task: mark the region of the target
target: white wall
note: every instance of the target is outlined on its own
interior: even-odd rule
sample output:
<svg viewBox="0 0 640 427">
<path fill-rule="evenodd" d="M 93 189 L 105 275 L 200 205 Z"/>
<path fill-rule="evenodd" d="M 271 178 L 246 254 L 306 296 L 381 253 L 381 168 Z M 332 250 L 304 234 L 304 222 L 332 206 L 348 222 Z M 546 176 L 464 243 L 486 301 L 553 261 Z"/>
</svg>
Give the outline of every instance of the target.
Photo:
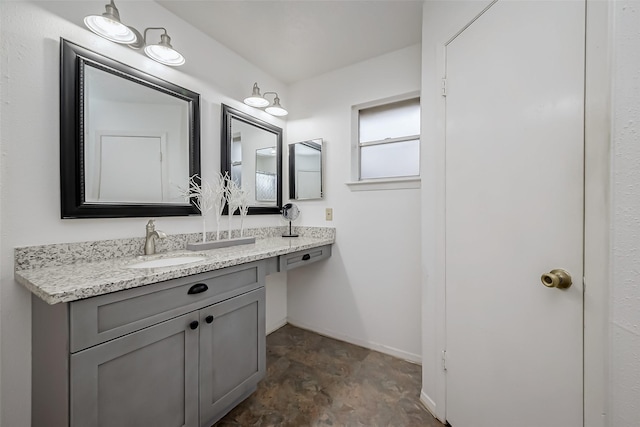
<svg viewBox="0 0 640 427">
<path fill-rule="evenodd" d="M 414 361 L 420 361 L 420 193 L 418 189 L 391 190 L 354 192 L 345 185 L 350 179 L 351 106 L 418 90 L 420 86 L 420 45 L 410 47 L 295 84 L 290 87 L 287 103 L 290 112 L 287 129 L 289 143 L 323 137 L 325 154 L 325 199 L 316 201 L 295 201 L 301 211 L 299 225 L 336 226 L 336 241 L 331 259 L 288 273 L 288 318 L 292 324 Z M 325 207 L 333 207 L 334 222 L 325 221 Z"/>
<path fill-rule="evenodd" d="M 616 1 L 614 5 L 614 37 L 613 102 L 612 216 L 612 269 L 611 312 L 612 319 L 611 334 L 612 345 L 611 356 L 611 425 L 617 427 L 632 427 L 640 425 L 640 131 L 640 3 L 636 1 Z"/>
<path fill-rule="evenodd" d="M 287 272 L 273 273 L 266 277 L 266 300 L 265 304 L 266 308 L 266 333 L 269 334 L 283 326 L 287 323 Z"/>
<path fill-rule="evenodd" d="M 220 159 L 219 134 L 221 101 L 283 128 L 285 122 L 243 105 L 240 101 L 249 94 L 254 80 L 287 99 L 287 87 L 151 1 L 118 1 L 122 20 L 135 27 L 164 26 L 168 28 L 174 46 L 185 55 L 187 62 L 183 67 L 171 68 L 155 63 L 136 51 L 107 41 L 89 32 L 81 22 L 85 15 L 103 12 L 105 1 L 31 2 L 2 0 L 0 4 L 1 46 L 1 129 L 0 216 L 2 220 L 0 250 L 0 326 L 1 330 L 0 357 L 0 426 L 30 426 L 31 336 L 30 293 L 13 280 L 13 248 L 18 246 L 142 236 L 147 218 L 60 220 L 59 162 L 59 41 L 61 37 L 201 94 L 202 166 L 204 177 L 219 170 Z M 271 305 L 267 321 L 270 326 L 280 323 L 286 316 L 286 274 L 270 276 L 267 285 L 268 300 L 277 301 Z M 201 231 L 200 217 L 162 217 L 157 220 L 157 227 L 170 234 Z M 248 226 L 281 225 L 280 216 L 253 216 L 248 219 Z"/>
</svg>

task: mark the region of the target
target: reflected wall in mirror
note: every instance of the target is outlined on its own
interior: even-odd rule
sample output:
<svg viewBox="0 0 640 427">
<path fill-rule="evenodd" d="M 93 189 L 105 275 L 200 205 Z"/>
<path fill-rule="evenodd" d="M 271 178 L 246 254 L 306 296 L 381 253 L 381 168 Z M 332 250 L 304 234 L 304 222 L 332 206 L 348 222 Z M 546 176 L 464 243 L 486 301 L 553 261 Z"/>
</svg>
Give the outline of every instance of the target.
<svg viewBox="0 0 640 427">
<path fill-rule="evenodd" d="M 187 188 L 189 177 L 200 172 L 199 95 L 63 40 L 61 50 L 61 166 L 62 218 L 100 217 L 172 216 L 197 214 L 198 210 L 181 196 L 181 189 Z"/>
<path fill-rule="evenodd" d="M 248 214 L 279 214 L 282 204 L 282 173 L 281 158 L 282 136 L 282 129 L 223 104 L 222 109 L 221 158 L 221 169 L 222 173 L 228 172 L 233 180 L 242 187 L 249 190 L 250 204 Z"/>
<path fill-rule="evenodd" d="M 314 139 L 300 142 L 289 145 L 289 198 L 295 200 L 304 200 L 319 199 L 323 198 L 323 139 Z"/>
</svg>

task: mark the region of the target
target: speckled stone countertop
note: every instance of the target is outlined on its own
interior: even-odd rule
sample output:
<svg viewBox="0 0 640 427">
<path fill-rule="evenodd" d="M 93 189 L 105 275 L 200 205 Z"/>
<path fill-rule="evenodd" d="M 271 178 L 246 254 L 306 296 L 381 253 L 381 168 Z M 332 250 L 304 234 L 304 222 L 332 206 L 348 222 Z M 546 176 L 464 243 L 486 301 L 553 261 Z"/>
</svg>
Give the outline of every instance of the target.
<svg viewBox="0 0 640 427">
<path fill-rule="evenodd" d="M 256 243 L 202 251 L 189 251 L 182 249 L 176 249 L 148 256 L 127 254 L 135 247 L 138 254 L 141 252 L 136 244 L 132 244 L 129 239 L 122 239 L 125 250 L 114 241 L 90 242 L 16 248 L 16 266 L 15 277 L 18 282 L 49 304 L 68 302 L 122 290 L 242 264 L 335 243 L 335 228 L 299 227 L 295 230 L 301 234 L 298 238 L 284 238 L 279 235 L 281 230 L 265 233 L 256 233 Z M 203 256 L 204 260 L 181 265 L 153 268 L 127 268 L 128 265 L 148 260 L 180 256 Z M 69 257 L 69 253 L 74 254 L 82 253 L 83 247 L 86 254 L 88 248 L 93 248 L 87 252 L 100 254 L 91 260 L 81 256 Z M 108 258 L 110 253 L 118 254 L 119 257 Z"/>
</svg>

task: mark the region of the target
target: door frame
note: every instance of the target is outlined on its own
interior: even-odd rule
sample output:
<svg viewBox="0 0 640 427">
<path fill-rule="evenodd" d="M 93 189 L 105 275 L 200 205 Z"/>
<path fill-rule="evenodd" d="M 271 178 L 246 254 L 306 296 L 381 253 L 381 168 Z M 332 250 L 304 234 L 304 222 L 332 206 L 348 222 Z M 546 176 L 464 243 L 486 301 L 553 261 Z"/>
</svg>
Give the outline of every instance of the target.
<svg viewBox="0 0 640 427">
<path fill-rule="evenodd" d="M 584 171 L 584 273 L 585 289 L 584 298 L 583 399 L 584 427 L 606 427 L 608 407 L 609 347 L 609 239 L 611 114 L 610 108 L 612 24 L 613 4 L 611 0 L 586 0 L 585 70 Z M 422 278 L 423 380 L 420 400 L 440 421 L 446 421 L 446 376 L 442 366 L 442 355 L 446 342 L 445 315 L 445 204 L 445 101 L 442 95 L 442 78 L 445 74 L 445 46 L 490 7 L 495 1 L 488 0 L 474 7 L 462 5 L 467 18 L 462 20 L 451 10 L 449 18 L 458 23 L 455 27 L 443 25 L 425 35 L 428 10 L 423 11 L 422 108 L 422 216 Z M 437 32 L 434 46 L 433 33 Z"/>
</svg>

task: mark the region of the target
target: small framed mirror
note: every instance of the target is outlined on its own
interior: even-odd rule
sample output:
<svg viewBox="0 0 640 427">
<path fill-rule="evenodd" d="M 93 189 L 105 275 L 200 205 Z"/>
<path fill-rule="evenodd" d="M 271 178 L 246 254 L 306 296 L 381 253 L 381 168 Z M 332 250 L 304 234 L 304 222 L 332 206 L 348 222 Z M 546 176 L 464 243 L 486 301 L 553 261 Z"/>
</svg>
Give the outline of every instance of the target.
<svg viewBox="0 0 640 427">
<path fill-rule="evenodd" d="M 188 187 L 189 176 L 200 173 L 200 115 L 198 94 L 61 39 L 61 139 L 61 205 L 63 218 L 128 217 L 197 215 L 198 211 L 193 204 L 182 197 L 181 190 Z"/>
<path fill-rule="evenodd" d="M 221 150 L 221 173 L 228 173 L 235 182 L 243 188 L 248 189 L 252 201 L 249 207 L 248 214 L 279 214 L 282 206 L 282 129 L 222 103 Z"/>
<path fill-rule="evenodd" d="M 293 200 L 310 200 L 323 198 L 323 139 L 314 139 L 291 144 L 289 146 L 289 198 Z"/>
</svg>

